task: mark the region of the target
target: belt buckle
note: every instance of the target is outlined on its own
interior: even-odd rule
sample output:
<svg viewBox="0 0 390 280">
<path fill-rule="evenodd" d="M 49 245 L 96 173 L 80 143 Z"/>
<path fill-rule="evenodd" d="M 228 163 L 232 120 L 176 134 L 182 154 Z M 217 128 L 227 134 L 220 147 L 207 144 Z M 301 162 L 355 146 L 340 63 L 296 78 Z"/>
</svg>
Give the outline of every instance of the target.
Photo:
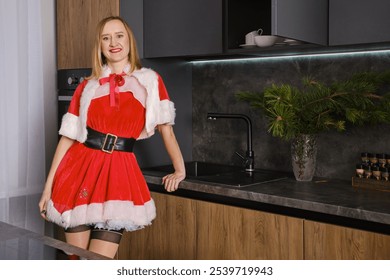
<svg viewBox="0 0 390 280">
<path fill-rule="evenodd" d="M 102 151 L 110 154 L 114 151 L 115 147 L 118 138 L 119 137 L 113 134 L 108 133 L 105 135 L 105 139 L 101 149 Z M 110 149 L 110 144 L 112 144 L 111 148 Z M 105 146 L 108 145 L 108 147 Z"/>
</svg>

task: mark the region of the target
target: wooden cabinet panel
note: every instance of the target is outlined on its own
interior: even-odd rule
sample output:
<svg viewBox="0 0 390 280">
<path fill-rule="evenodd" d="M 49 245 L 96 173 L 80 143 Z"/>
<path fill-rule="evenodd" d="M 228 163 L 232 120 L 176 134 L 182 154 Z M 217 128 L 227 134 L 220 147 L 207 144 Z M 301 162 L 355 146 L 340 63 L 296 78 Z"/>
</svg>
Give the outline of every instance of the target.
<svg viewBox="0 0 390 280">
<path fill-rule="evenodd" d="M 390 236 L 366 231 L 296 218 L 237 207 L 162 194 L 152 193 L 157 206 L 157 217 L 152 226 L 136 232 L 125 233 L 120 245 L 118 259 L 242 259 L 279 259 L 342 260 L 353 260 L 390 259 Z"/>
<path fill-rule="evenodd" d="M 235 259 L 239 260 L 254 259 L 333 260 L 385 260 L 390 259 L 390 236 L 351 228 L 311 221 L 253 210 L 156 193 L 152 193 L 157 207 L 157 216 L 152 225 L 141 230 L 133 232 L 125 232 L 120 244 L 117 259 L 131 259 L 145 260 L 152 259 L 199 259 L 203 260 L 212 259 Z M 56 238 L 64 241 L 63 228 L 56 227 Z"/>
<path fill-rule="evenodd" d="M 303 259 L 303 220 L 294 218 L 235 207 L 199 201 L 197 209 L 197 259 Z"/>
<path fill-rule="evenodd" d="M 195 259 L 196 223 L 196 201 L 184 198 L 170 196 L 166 196 L 166 203 L 165 208 L 166 215 L 165 220 L 160 221 L 160 226 L 159 231 L 162 232 L 165 227 L 166 235 L 165 237 L 168 248 L 165 249 L 167 254 L 166 259 Z"/>
<path fill-rule="evenodd" d="M 91 55 L 94 37 L 97 23 L 102 19 L 108 16 L 115 15 L 119 15 L 119 0 L 57 0 L 57 69 L 84 68 L 91 68 Z"/>
<path fill-rule="evenodd" d="M 125 232 L 119 248 L 118 255 L 118 259 L 195 259 L 195 234 L 195 215 L 196 201 L 178 197 L 155 193 L 151 193 L 157 208 L 157 216 L 152 225 L 141 230 L 132 232 Z"/>
<path fill-rule="evenodd" d="M 235 259 L 239 260 L 256 259 L 329 260 L 390 260 L 390 236 L 356 229 L 339 226 L 247 209 L 156 193 L 152 193 L 157 207 L 157 216 L 152 225 L 136 232 L 125 232 L 120 244 L 117 258 L 122 260 L 129 259 L 145 260 L 152 259 L 199 259 L 203 260 L 214 259 Z M 64 241 L 63 229 L 56 226 L 56 238 Z"/>
<path fill-rule="evenodd" d="M 118 259 L 303 259 L 303 220 L 294 218 L 235 207 L 183 198 L 163 194 L 153 193 L 157 209 L 157 217 L 151 226 L 139 231 L 125 233 L 120 245 L 118 255 Z"/>
<path fill-rule="evenodd" d="M 376 233 L 344 227 L 310 221 L 304 221 L 305 259 L 326 260 L 357 260 L 386 259 L 390 259 L 390 236 Z"/>
</svg>

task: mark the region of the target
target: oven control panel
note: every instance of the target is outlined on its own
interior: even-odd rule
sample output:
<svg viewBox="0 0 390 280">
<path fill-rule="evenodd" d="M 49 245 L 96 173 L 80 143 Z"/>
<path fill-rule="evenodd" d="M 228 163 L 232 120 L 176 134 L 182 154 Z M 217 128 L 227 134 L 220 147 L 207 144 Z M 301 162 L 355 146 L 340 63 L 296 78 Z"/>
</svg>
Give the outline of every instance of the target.
<svg viewBox="0 0 390 280">
<path fill-rule="evenodd" d="M 81 68 L 77 69 L 66 69 L 58 70 L 57 74 L 57 78 L 58 90 L 62 92 L 66 91 L 70 91 L 72 93 L 76 88 L 85 78 L 86 77 L 90 76 L 91 72 L 91 68 Z M 65 94 L 68 95 L 72 95 L 70 94 Z"/>
</svg>

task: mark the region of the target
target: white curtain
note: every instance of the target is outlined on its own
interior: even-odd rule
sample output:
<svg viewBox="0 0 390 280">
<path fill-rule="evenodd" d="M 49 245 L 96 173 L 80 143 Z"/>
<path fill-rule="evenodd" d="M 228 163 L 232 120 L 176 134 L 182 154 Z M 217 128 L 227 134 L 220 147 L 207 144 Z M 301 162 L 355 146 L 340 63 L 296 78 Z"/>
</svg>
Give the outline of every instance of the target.
<svg viewBox="0 0 390 280">
<path fill-rule="evenodd" d="M 0 0 L 0 83 L 1 87 L 0 100 L 0 221 L 5 222 L 40 233 L 45 233 L 45 223 L 40 217 L 38 210 L 38 203 L 46 177 L 48 163 L 51 159 L 56 140 L 56 73 L 55 38 L 55 5 L 54 0 Z"/>
</svg>

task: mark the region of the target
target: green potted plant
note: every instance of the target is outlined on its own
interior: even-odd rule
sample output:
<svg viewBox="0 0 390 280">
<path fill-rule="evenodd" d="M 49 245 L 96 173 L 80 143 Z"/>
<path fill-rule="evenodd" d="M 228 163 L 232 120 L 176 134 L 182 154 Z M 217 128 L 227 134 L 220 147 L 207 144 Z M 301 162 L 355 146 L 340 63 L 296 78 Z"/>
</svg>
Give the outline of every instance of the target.
<svg viewBox="0 0 390 280">
<path fill-rule="evenodd" d="M 315 171 L 317 147 L 316 138 L 319 133 L 331 130 L 344 131 L 348 123 L 354 125 L 362 125 L 368 123 L 390 123 L 390 93 L 382 94 L 383 88 L 390 83 L 390 71 L 377 73 L 369 72 L 359 73 L 346 80 L 334 82 L 328 85 L 307 77 L 303 79 L 302 87 L 297 87 L 287 84 L 273 84 L 260 92 L 240 91 L 235 96 L 240 100 L 249 102 L 250 106 L 260 110 L 266 118 L 268 123 L 268 132 L 275 136 L 287 141 L 291 141 L 292 163 L 295 176 L 298 181 L 311 181 Z"/>
</svg>

